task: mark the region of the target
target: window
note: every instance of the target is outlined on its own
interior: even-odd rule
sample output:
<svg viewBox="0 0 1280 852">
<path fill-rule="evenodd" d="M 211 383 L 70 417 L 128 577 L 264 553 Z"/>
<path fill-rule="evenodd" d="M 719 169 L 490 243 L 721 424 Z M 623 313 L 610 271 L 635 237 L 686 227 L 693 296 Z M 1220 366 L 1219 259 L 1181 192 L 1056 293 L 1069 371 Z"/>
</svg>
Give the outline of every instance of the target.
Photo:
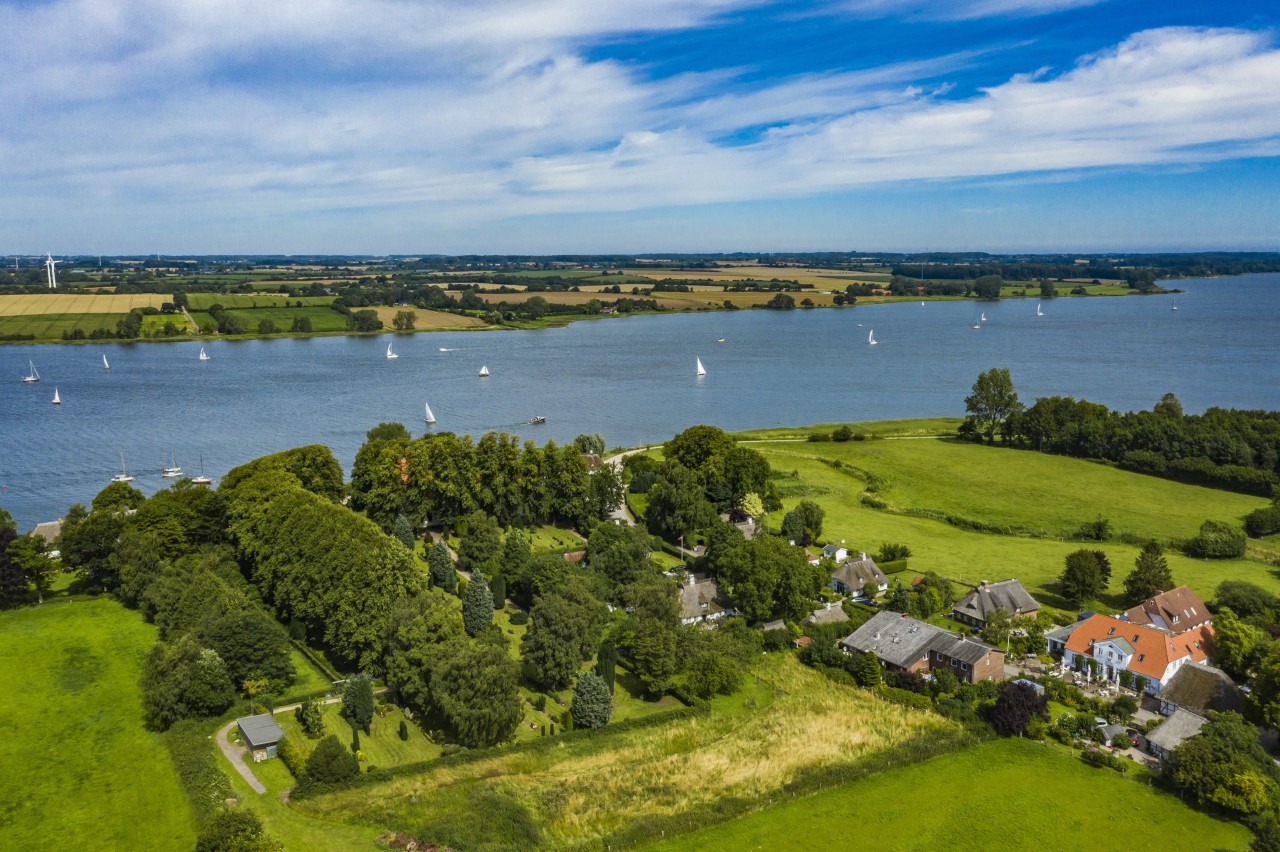
<svg viewBox="0 0 1280 852">
<path fill-rule="evenodd" d="M 1172 618 L 1172 622 L 1176 624 L 1177 623 L 1178 623 L 1180 617 L 1178 615 L 1174 615 Z"/>
<path fill-rule="evenodd" d="M 1108 636 L 1114 635 L 1115 631 L 1115 627 L 1113 627 L 1108 630 Z"/>
<path fill-rule="evenodd" d="M 957 667 L 957 660 L 953 658 L 952 660 L 951 658 L 950 665 L 953 667 Z"/>
<path fill-rule="evenodd" d="M 1138 657 L 1137 662 L 1140 663 L 1144 661 L 1145 659 L 1145 654 L 1140 654 Z"/>
<path fill-rule="evenodd" d="M 964 671 L 969 671 L 970 667 L 968 663 L 962 663 L 960 668 Z"/>
</svg>

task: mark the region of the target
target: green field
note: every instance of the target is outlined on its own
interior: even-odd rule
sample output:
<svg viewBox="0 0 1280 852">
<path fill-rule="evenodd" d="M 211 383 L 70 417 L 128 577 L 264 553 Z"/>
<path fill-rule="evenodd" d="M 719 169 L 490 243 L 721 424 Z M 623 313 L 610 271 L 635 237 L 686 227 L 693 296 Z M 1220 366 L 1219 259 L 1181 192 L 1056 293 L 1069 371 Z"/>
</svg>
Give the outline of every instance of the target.
<svg viewBox="0 0 1280 852">
<path fill-rule="evenodd" d="M 259 322 L 265 319 L 273 321 L 277 332 L 289 332 L 295 318 L 306 317 L 310 319 L 313 332 L 347 331 L 347 318 L 326 306 L 305 306 L 301 308 L 291 307 L 247 309 L 229 309 L 228 313 L 245 319 L 248 324 L 249 334 L 256 334 Z"/>
<path fill-rule="evenodd" d="M 335 298 L 331 296 L 309 297 L 291 297 L 286 294 L 270 293 L 236 294 L 206 293 L 192 293 L 188 295 L 189 309 L 206 311 L 215 304 L 219 304 L 228 309 L 246 309 L 294 306 L 299 302 L 304 306 L 330 306 Z"/>
<path fill-rule="evenodd" d="M 160 737 L 144 730 L 138 681 L 143 658 L 155 640 L 155 629 L 114 601 L 103 598 L 47 604 L 0 613 L 0 678 L 6 686 L 0 691 L 0 832 L 0 847 L 16 850 L 50 848 L 141 849 L 191 849 L 195 842 L 194 816 Z"/>
<path fill-rule="evenodd" d="M 64 332 L 80 329 L 87 335 L 100 328 L 108 329 L 114 332 L 118 323 L 127 314 L 91 313 L 64 313 L 62 314 L 49 314 L 0 317 L 0 336 L 17 335 L 33 335 L 36 340 L 61 340 Z"/>
<path fill-rule="evenodd" d="M 408 724 L 410 735 L 409 740 L 401 740 L 398 734 L 399 724 L 405 718 L 400 710 L 392 705 L 388 705 L 383 716 L 375 716 L 371 724 L 370 734 L 360 736 L 361 750 L 365 757 L 367 766 L 388 767 L 434 759 L 442 754 L 440 747 L 430 741 L 415 724 Z M 341 715 L 341 703 L 325 704 L 322 709 L 326 734 L 335 734 L 344 744 L 352 741 L 351 727 Z M 309 754 L 318 741 L 307 738 L 302 732 L 292 712 L 282 712 L 275 716 L 288 736 L 298 744 L 304 753 Z"/>
<path fill-rule="evenodd" d="M 1093 768 L 1059 750 L 1022 740 L 1000 740 L 919 764 L 896 769 L 828 791 L 778 804 L 773 808 L 661 844 L 671 850 L 855 850 L 1082 850 L 1131 850 L 1148 837 L 1180 837 L 1196 849 L 1247 850 L 1251 835 L 1242 825 L 1223 822 L 1193 810 L 1174 797 L 1108 770 Z"/>
<path fill-rule="evenodd" d="M 921 440 L 827 443 L 778 442 L 753 444 L 783 476 L 775 480 L 788 510 L 802 499 L 814 500 L 826 510 L 823 538 L 873 553 L 884 542 L 904 542 L 912 548 L 911 571 L 931 570 L 966 583 L 1017 577 L 1040 602 L 1066 609 L 1055 585 L 1066 555 L 1083 546 L 1095 547 L 1107 553 L 1114 568 L 1109 593 L 1091 604 L 1104 611 L 1123 609 L 1122 583 L 1138 554 L 1138 546 L 1114 540 L 1092 543 L 1019 535 L 1000 535 L 960 528 L 942 520 L 899 513 L 906 509 L 946 510 L 983 523 L 1006 525 L 1016 522 L 1057 534 L 1104 514 L 1117 532 L 1175 540 L 1195 533 L 1200 519 L 1231 519 L 1264 504 L 1263 500 L 1120 471 L 1082 460 L 947 441 Z M 1221 580 L 1248 580 L 1280 593 L 1280 578 L 1272 567 L 1257 559 L 1202 561 L 1169 550 L 1166 554 L 1176 582 L 1185 583 L 1208 600 Z M 898 511 L 875 510 L 860 503 L 867 481 L 848 466 L 857 466 L 890 480 L 882 498 Z M 836 469 L 817 458 L 848 460 L 844 469 Z"/>
</svg>

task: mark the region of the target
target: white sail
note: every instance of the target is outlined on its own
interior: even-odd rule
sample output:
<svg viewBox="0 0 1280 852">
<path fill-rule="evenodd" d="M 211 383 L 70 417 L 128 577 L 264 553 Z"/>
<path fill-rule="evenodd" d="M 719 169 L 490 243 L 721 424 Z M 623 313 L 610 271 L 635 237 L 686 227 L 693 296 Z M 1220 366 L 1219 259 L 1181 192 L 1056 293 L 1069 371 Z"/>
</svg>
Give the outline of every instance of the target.
<svg viewBox="0 0 1280 852">
<path fill-rule="evenodd" d="M 133 481 L 134 477 L 128 475 L 123 453 L 121 453 L 122 472 L 119 474 L 114 475 L 111 479 L 112 482 L 128 482 Z"/>
<path fill-rule="evenodd" d="M 61 401 L 57 387 L 55 385 L 55 392 L 52 399 L 52 405 L 60 405 Z"/>
<path fill-rule="evenodd" d="M 983 322 L 987 321 L 987 319 L 985 315 L 985 311 L 981 315 L 980 321 Z"/>
<path fill-rule="evenodd" d="M 208 486 L 212 484 L 213 480 L 204 474 L 203 462 L 203 458 L 201 454 L 200 459 L 200 466 L 201 472 L 200 476 L 192 478 L 192 483 L 196 485 Z"/>
<path fill-rule="evenodd" d="M 1037 305 L 1036 313 L 1037 317 L 1044 316 L 1044 314 L 1041 309 L 1041 305 L 1039 302 Z"/>
<path fill-rule="evenodd" d="M 40 381 L 40 377 L 34 366 L 33 362 L 29 359 L 29 367 L 30 371 L 27 376 L 23 377 L 22 381 L 26 383 L 32 383 Z"/>
<path fill-rule="evenodd" d="M 483 365 L 482 366 L 479 371 L 479 377 L 488 377 L 490 374 L 487 366 Z"/>
<path fill-rule="evenodd" d="M 201 347 L 199 355 L 199 361 L 205 361 L 209 360 L 209 357 L 205 351 L 204 347 Z"/>
<path fill-rule="evenodd" d="M 436 419 L 428 403 L 424 402 L 425 414 L 424 419 L 426 423 L 431 424 L 435 423 Z"/>
<path fill-rule="evenodd" d="M 874 329 L 869 331 L 868 344 L 871 345 L 877 345 L 878 341 L 875 340 L 874 335 Z"/>
<path fill-rule="evenodd" d="M 173 450 L 171 447 L 171 465 L 161 469 L 161 476 L 167 478 L 174 478 L 182 475 L 182 469 L 176 465 L 176 458 Z"/>
<path fill-rule="evenodd" d="M 392 344 L 388 343 L 386 354 L 386 358 L 390 360 L 398 358 L 398 354 L 394 353 L 392 349 Z"/>
<path fill-rule="evenodd" d="M 110 370 L 110 366 L 107 357 L 104 352 L 103 356 L 103 362 L 104 370 Z"/>
<path fill-rule="evenodd" d="M 700 358 L 696 358 L 696 376 L 706 376 L 706 371 L 700 360 Z"/>
</svg>

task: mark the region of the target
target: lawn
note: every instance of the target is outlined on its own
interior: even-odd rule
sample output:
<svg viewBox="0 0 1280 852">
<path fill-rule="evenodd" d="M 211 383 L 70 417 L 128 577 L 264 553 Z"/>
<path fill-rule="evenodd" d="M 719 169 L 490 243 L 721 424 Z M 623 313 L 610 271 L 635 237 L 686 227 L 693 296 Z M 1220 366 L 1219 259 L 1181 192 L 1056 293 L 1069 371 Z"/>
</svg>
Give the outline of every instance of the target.
<svg viewBox="0 0 1280 852">
<path fill-rule="evenodd" d="M 0 336 L 21 335 L 31 335 L 37 340 L 62 340 L 63 332 L 79 329 L 87 335 L 100 328 L 110 329 L 114 333 L 118 323 L 126 314 L 99 313 L 95 312 L 87 313 L 70 312 L 61 314 L 15 315 L 0 316 Z"/>
<path fill-rule="evenodd" d="M 864 691 L 837 685 L 799 664 L 791 654 L 765 657 L 739 694 L 716 701 L 709 715 L 686 717 L 651 726 L 549 742 L 546 747 L 494 753 L 466 763 L 447 763 L 424 772 L 294 803 L 302 812 L 363 825 L 376 825 L 412 832 L 422 839 L 469 848 L 517 848 L 620 844 L 708 823 L 780 793 L 783 787 L 819 772 L 829 778 L 891 755 L 898 761 L 955 747 L 965 736 L 957 726 L 937 716 L 884 703 Z"/>
<path fill-rule="evenodd" d="M 1241 825 L 1223 822 L 1191 809 L 1173 796 L 1107 770 L 1090 767 L 1058 750 L 1023 740 L 1000 740 L 887 772 L 765 810 L 664 843 L 663 848 L 688 852 L 725 849 L 746 850 L 812 849 L 957 850 L 1132 850 L 1138 837 L 1182 837 L 1198 849 L 1247 850 L 1252 835 Z"/>
<path fill-rule="evenodd" d="M 1138 546 L 1115 541 L 1092 543 L 986 533 L 962 529 L 940 520 L 872 509 L 859 502 L 866 483 L 846 470 L 837 470 L 803 454 L 838 452 L 852 444 L 754 444 L 784 476 L 775 480 L 788 510 L 802 499 L 814 500 L 827 511 L 822 536 L 829 541 L 845 540 L 851 548 L 875 552 L 883 542 L 904 542 L 912 548 L 911 571 L 933 570 L 944 576 L 967 583 L 1017 577 L 1040 602 L 1066 609 L 1055 585 L 1067 554 L 1086 545 L 1107 552 L 1114 570 L 1109 594 L 1091 604 L 1104 611 L 1123 609 L 1122 583 L 1138 555 Z M 1110 469 L 1084 461 L 994 448 L 966 448 L 937 441 L 876 442 L 875 449 L 893 445 L 891 454 L 873 459 L 885 473 L 895 470 L 888 462 L 900 452 L 924 447 L 974 449 L 993 459 L 987 466 L 971 465 L 973 479 L 953 478 L 947 470 L 937 469 L 920 474 L 924 482 L 908 482 L 904 476 L 893 480 L 893 488 L 909 494 L 936 487 L 935 500 L 965 508 L 964 516 L 992 522 L 1016 513 L 1056 529 L 1073 527 L 1103 511 L 1118 529 L 1172 537 L 1186 534 L 1185 522 L 1175 519 L 1203 511 L 1201 517 L 1231 518 L 1225 506 L 1262 505 L 1262 500 L 1194 487 Z M 1187 584 L 1207 600 L 1222 580 L 1248 580 L 1280 594 L 1280 577 L 1272 566 L 1250 559 L 1203 561 L 1166 551 L 1175 582 Z M 1141 505 L 1119 505 L 1108 498 L 1097 483 L 1112 480 L 1169 508 L 1174 516 L 1163 531 Z M 1003 492 L 1010 501 L 1024 488 L 1019 504 L 1004 508 L 986 491 Z M 954 493 L 948 494 L 930 483 L 950 479 Z M 1178 494 L 1186 495 L 1194 509 L 1175 505 Z M 942 466 L 951 460 L 945 452 L 933 456 Z M 1096 504 L 1080 497 L 1092 491 Z M 780 516 L 769 520 L 776 527 Z"/>
<path fill-rule="evenodd" d="M 216 293 L 191 293 L 187 295 L 190 310 L 207 311 L 213 304 L 219 304 L 228 309 L 242 309 L 296 307 L 299 301 L 304 306 L 330 306 L 335 298 L 331 296 L 309 297 L 291 297 L 286 294 L 269 293 L 224 294 Z"/>
<path fill-rule="evenodd" d="M 0 677 L 7 686 L 0 692 L 0 820 L 0 847 L 13 850 L 46 848 L 191 849 L 195 842 L 195 828 L 191 809 L 160 736 L 144 730 L 138 682 L 142 663 L 155 638 L 155 629 L 114 601 L 103 598 L 43 604 L 0 613 Z"/>
<path fill-rule="evenodd" d="M 388 767 L 434 759 L 442 754 L 440 747 L 430 741 L 416 724 L 408 723 L 409 740 L 401 740 L 398 735 L 399 725 L 405 718 L 401 710 L 393 705 L 386 705 L 384 716 L 375 716 L 371 724 L 371 732 L 367 735 L 361 732 L 360 747 L 365 757 L 367 766 Z M 344 744 L 352 741 L 351 727 L 341 715 L 341 703 L 322 705 L 326 734 L 335 734 Z M 307 738 L 302 732 L 292 711 L 277 713 L 276 718 L 288 735 L 308 754 L 319 741 Z"/>
<path fill-rule="evenodd" d="M 244 318 L 248 324 L 247 334 L 257 335 L 258 325 L 263 319 L 272 320 L 278 333 L 290 332 L 294 318 L 310 318 L 313 332 L 347 331 L 347 318 L 327 306 L 314 305 L 301 307 L 278 307 L 250 309 L 246 308 L 227 309 L 229 314 Z M 193 313 L 198 322 L 203 320 Z"/>
</svg>

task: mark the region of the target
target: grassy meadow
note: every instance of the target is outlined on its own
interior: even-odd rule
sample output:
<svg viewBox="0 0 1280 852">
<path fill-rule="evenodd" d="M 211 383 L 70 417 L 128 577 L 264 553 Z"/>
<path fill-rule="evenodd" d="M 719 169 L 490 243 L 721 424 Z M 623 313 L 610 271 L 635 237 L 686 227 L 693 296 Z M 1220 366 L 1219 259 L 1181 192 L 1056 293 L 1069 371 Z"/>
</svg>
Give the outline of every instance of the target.
<svg viewBox="0 0 1280 852">
<path fill-rule="evenodd" d="M 677 719 L 664 724 L 559 741 L 545 748 L 504 753 L 500 750 L 470 762 L 445 764 L 422 773 L 300 801 L 293 805 L 302 812 L 359 825 L 378 825 L 412 833 L 419 838 L 463 848 L 552 848 L 632 842 L 651 833 L 683 831 L 781 793 L 784 786 L 816 772 L 854 771 L 861 763 L 913 742 L 930 750 L 949 748 L 965 736 L 958 726 L 937 716 L 885 703 L 860 690 L 839 686 L 799 664 L 790 654 L 765 657 L 742 691 L 714 701 L 710 714 Z"/>
<path fill-rule="evenodd" d="M 0 612 L 0 677 L 5 685 L 0 697 L 0 847 L 16 850 L 49 848 L 156 849 L 191 849 L 195 840 L 194 816 L 160 737 L 143 729 L 139 679 L 142 663 L 155 638 L 155 629 L 114 601 L 102 598 L 53 603 Z"/>
<path fill-rule="evenodd" d="M 1044 604 L 1066 608 L 1055 586 L 1067 553 L 1085 546 L 1106 551 L 1114 568 L 1110 588 L 1092 607 L 1106 611 L 1123 608 L 1122 583 L 1137 556 L 1140 541 L 1150 538 L 1173 542 L 1194 535 L 1203 519 L 1236 520 L 1266 500 L 1125 472 L 1083 460 L 947 440 L 886 440 L 838 443 L 810 443 L 784 439 L 753 444 L 782 476 L 775 480 L 787 510 L 806 498 L 825 508 L 824 538 L 874 553 L 883 542 L 904 542 L 912 548 L 911 572 L 931 570 L 967 584 L 1016 577 Z M 1274 567 L 1257 558 L 1205 561 L 1166 551 L 1173 576 L 1208 600 L 1223 579 L 1248 580 L 1280 594 L 1280 576 Z M 1098 543 L 1067 540 L 1063 537 L 1100 514 L 1111 522 L 1114 539 Z M 958 527 L 942 519 L 948 514 L 1013 532 L 1005 535 Z M 876 510 L 860 502 L 873 475 L 884 483 L 876 495 L 888 508 Z M 926 430 L 928 421 L 915 421 L 913 429 Z"/>
<path fill-rule="evenodd" d="M 1023 740 L 1007 739 L 984 744 L 791 801 L 662 844 L 662 848 L 684 852 L 707 850 L 876 850 L 1051 850 L 1090 852 L 1131 850 L 1139 837 L 1182 837 L 1198 849 L 1248 850 L 1252 834 L 1241 825 L 1217 820 L 1186 806 L 1175 797 L 1108 770 L 1091 767 L 1060 750 Z"/>
<path fill-rule="evenodd" d="M 0 337 L 19 335 L 31 335 L 37 340 L 61 340 L 63 333 L 80 329 L 86 336 L 101 328 L 114 332 L 118 326 L 118 322 L 125 317 L 126 313 L 115 314 L 91 312 L 85 313 L 40 314 L 13 316 L 0 316 Z"/>
</svg>

